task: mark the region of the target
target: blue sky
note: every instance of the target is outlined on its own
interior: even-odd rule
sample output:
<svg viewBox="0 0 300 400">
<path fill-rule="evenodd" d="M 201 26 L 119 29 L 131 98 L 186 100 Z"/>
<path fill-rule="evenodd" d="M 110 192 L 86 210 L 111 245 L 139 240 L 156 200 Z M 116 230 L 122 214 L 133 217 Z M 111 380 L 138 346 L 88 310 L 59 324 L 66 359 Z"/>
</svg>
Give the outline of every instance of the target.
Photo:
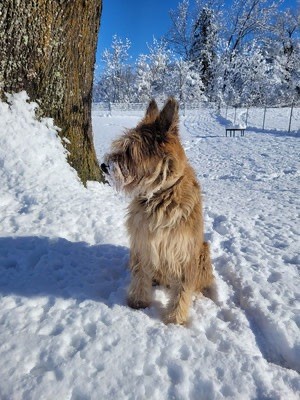
<svg viewBox="0 0 300 400">
<path fill-rule="evenodd" d="M 105 48 L 110 48 L 112 40 L 114 34 L 122 38 L 128 38 L 131 42 L 130 54 L 134 61 L 140 53 L 147 53 L 147 43 L 152 43 L 153 36 L 159 38 L 167 32 L 170 26 L 169 9 L 176 9 L 180 0 L 103 0 L 103 9 L 98 44 L 96 64 L 100 64 L 101 58 L 101 54 Z M 297 0 L 284 0 L 284 6 L 295 7 Z M 225 6 L 231 4 L 232 0 L 224 0 Z"/>
<path fill-rule="evenodd" d="M 118 37 L 127 38 L 131 41 L 131 48 L 130 53 L 134 60 L 139 53 L 147 53 L 147 44 L 152 42 L 153 35 L 158 38 L 165 34 L 170 25 L 169 12 L 170 9 L 176 9 L 178 4 L 178 0 L 103 0 L 103 7 L 97 53 L 97 62 L 100 62 L 100 56 L 104 49 L 110 47 L 112 40 L 112 36 L 116 33 Z"/>
</svg>

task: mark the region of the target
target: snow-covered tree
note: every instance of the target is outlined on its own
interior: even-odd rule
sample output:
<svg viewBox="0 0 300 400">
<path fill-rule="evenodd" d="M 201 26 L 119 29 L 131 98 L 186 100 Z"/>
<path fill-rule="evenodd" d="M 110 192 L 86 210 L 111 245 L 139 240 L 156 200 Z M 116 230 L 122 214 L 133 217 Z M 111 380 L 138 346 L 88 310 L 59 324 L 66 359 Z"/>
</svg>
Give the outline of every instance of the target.
<svg viewBox="0 0 300 400">
<path fill-rule="evenodd" d="M 195 69 L 193 63 L 182 59 L 175 59 L 171 51 L 166 49 L 166 43 L 155 40 L 149 48 L 150 54 L 146 55 L 140 55 L 136 64 L 136 81 L 137 97 L 138 101 L 145 102 L 154 97 L 163 102 L 167 96 L 172 95 L 182 102 L 191 101 L 199 101 L 205 99 L 204 92 L 204 86 L 201 77 L 201 73 Z"/>
<path fill-rule="evenodd" d="M 213 74 L 215 69 L 216 57 L 216 51 L 218 43 L 218 25 L 216 19 L 216 14 L 214 10 L 206 6 L 201 5 L 198 16 L 195 19 L 192 30 L 192 40 L 189 59 L 193 62 L 195 69 L 200 72 L 203 84 L 207 91 L 208 92 L 211 88 L 211 84 L 213 80 Z"/>
<path fill-rule="evenodd" d="M 172 90 L 170 94 L 179 99 L 179 101 L 184 103 L 189 102 L 197 102 L 207 100 L 204 93 L 205 88 L 203 84 L 200 72 L 194 69 L 194 64 L 190 61 L 186 61 L 182 59 L 177 59 L 172 67 L 171 81 L 172 83 Z"/>
<path fill-rule="evenodd" d="M 101 56 L 104 63 L 104 68 L 97 86 L 98 86 L 97 90 L 102 96 L 104 101 L 115 102 L 127 102 L 131 100 L 133 83 L 133 76 L 130 65 L 128 64 L 129 56 L 128 51 L 132 45 L 128 39 L 123 40 L 115 35 L 114 34 L 112 41 L 111 49 L 106 49 Z"/>
<path fill-rule="evenodd" d="M 135 72 L 136 72 L 135 86 L 136 88 L 136 94 L 138 101 L 147 103 L 151 99 L 152 95 L 151 86 L 152 79 L 152 75 L 149 63 L 149 59 L 147 55 L 141 54 L 138 58 L 136 62 Z"/>
<path fill-rule="evenodd" d="M 277 11 L 278 3 L 273 3 L 268 0 L 235 0 L 232 7 L 226 12 L 225 17 L 228 22 L 226 31 L 227 51 L 233 56 L 240 50 L 247 41 L 252 41 L 254 37 L 255 39 L 262 38 L 265 33 L 270 31 L 272 24 L 272 18 Z"/>
<path fill-rule="evenodd" d="M 190 55 L 191 43 L 191 17 L 189 9 L 189 0 L 184 0 L 179 3 L 177 9 L 169 11 L 171 22 L 171 27 L 168 32 L 165 36 L 166 41 L 167 41 L 177 55 L 185 60 L 189 60 Z"/>
<path fill-rule="evenodd" d="M 276 13 L 278 5 L 279 4 L 271 3 L 267 0 L 247 0 L 243 1 L 239 0 L 235 0 L 231 9 L 225 13 L 225 17 L 228 22 L 224 35 L 224 41 L 225 45 L 223 50 L 222 61 L 224 66 L 223 71 L 223 86 L 222 91 L 224 96 L 226 97 L 225 93 L 231 92 L 228 87 L 232 85 L 230 81 L 232 75 L 232 70 L 235 70 L 240 61 L 240 55 L 254 39 L 258 41 L 262 39 L 264 34 L 270 30 L 272 17 Z"/>
<path fill-rule="evenodd" d="M 178 5 L 178 9 L 170 11 L 171 27 L 166 37 L 167 42 L 178 56 L 185 61 L 190 61 L 194 70 L 200 73 L 202 86 L 203 86 L 207 95 L 211 94 L 212 88 L 212 82 L 215 80 L 213 75 L 216 68 L 216 55 L 219 38 L 218 34 L 219 30 L 218 19 L 220 15 L 220 2 L 217 0 L 211 0 L 207 1 L 201 0 L 195 0 L 192 5 L 188 0 L 184 0 Z"/>
<path fill-rule="evenodd" d="M 166 41 L 154 39 L 153 37 L 153 42 L 148 46 L 149 54 L 145 55 L 140 55 L 136 64 L 136 89 L 139 100 L 146 101 L 153 97 L 163 101 L 167 95 L 170 95 L 170 77 L 172 61 L 173 56 L 171 51 L 167 49 Z"/>
<path fill-rule="evenodd" d="M 160 98 L 163 102 L 169 91 L 169 78 L 170 68 L 172 61 L 172 52 L 167 49 L 167 43 L 163 40 L 158 40 L 153 37 L 153 41 L 151 45 L 148 45 L 149 53 L 148 57 L 149 61 L 150 72 L 151 86 L 151 96 L 153 97 Z"/>
<path fill-rule="evenodd" d="M 240 52 L 235 55 L 230 71 L 228 71 L 226 89 L 223 94 L 223 99 L 225 103 L 237 106 L 261 105 L 265 105 L 268 103 L 275 84 L 272 68 L 266 58 L 266 54 L 262 50 L 258 44 L 254 40 L 254 42 L 243 48 Z"/>
<path fill-rule="evenodd" d="M 299 37 L 300 33 L 300 5 L 299 8 L 294 10 L 288 9 L 277 13 L 274 19 L 271 34 L 271 38 L 268 38 L 265 42 L 269 53 L 272 57 L 270 61 L 272 65 L 274 72 L 278 78 L 277 86 L 278 90 L 278 96 L 285 102 L 300 101 L 300 41 Z"/>
</svg>

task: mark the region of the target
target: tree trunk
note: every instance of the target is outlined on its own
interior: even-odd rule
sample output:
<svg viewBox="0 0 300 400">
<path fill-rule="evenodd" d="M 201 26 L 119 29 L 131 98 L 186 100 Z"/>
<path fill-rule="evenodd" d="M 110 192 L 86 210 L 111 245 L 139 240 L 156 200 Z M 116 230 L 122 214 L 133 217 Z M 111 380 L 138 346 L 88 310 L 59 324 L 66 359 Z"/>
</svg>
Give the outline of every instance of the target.
<svg viewBox="0 0 300 400">
<path fill-rule="evenodd" d="M 1 0 L 0 5 L 0 96 L 4 97 L 4 92 L 17 92 L 21 90 L 26 90 L 31 99 L 39 104 L 43 116 L 52 117 L 57 125 L 61 128 L 60 135 L 67 138 L 69 142 L 66 146 L 69 152 L 69 162 L 77 171 L 84 184 L 89 180 L 103 180 L 97 160 L 93 144 L 91 114 L 93 77 L 97 39 L 103 0 Z"/>
</svg>

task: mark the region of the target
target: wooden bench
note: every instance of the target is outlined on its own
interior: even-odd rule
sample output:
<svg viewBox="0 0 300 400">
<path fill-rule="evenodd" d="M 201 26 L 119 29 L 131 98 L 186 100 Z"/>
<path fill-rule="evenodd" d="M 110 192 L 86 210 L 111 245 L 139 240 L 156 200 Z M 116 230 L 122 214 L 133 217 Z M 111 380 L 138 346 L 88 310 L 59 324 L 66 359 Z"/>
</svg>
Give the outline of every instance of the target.
<svg viewBox="0 0 300 400">
<path fill-rule="evenodd" d="M 235 137 L 235 133 L 240 133 L 240 136 L 244 136 L 245 134 L 245 128 L 226 128 L 226 138 L 228 135 L 228 133 L 230 137 Z"/>
</svg>

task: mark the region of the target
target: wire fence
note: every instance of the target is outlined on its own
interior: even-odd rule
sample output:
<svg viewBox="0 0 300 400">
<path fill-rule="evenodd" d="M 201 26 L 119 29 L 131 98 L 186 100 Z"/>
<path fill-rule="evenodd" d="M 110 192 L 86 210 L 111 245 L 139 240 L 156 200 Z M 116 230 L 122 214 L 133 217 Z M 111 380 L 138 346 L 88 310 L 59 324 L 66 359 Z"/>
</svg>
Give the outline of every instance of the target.
<svg viewBox="0 0 300 400">
<path fill-rule="evenodd" d="M 121 112 L 131 112 L 136 113 L 145 112 L 145 111 L 149 103 L 118 103 L 102 102 L 93 103 L 93 111 L 96 112 L 111 115 L 117 115 Z M 179 103 L 179 110 L 181 115 L 185 115 L 185 113 L 199 110 L 205 108 L 211 108 L 216 109 L 217 107 L 215 103 L 209 103 L 205 102 L 205 103 L 196 102 L 194 103 Z M 157 102 L 159 108 L 162 108 L 164 103 L 162 102 Z"/>
<path fill-rule="evenodd" d="M 194 113 L 200 112 L 203 108 L 215 110 L 223 119 L 224 124 L 229 126 L 245 128 L 257 130 L 270 131 L 300 132 L 300 107 L 292 105 L 281 107 L 256 107 L 242 108 L 226 106 L 220 107 L 215 103 L 197 103 L 181 103 L 179 111 L 181 116 L 185 116 Z M 148 103 L 117 103 L 101 102 L 99 103 L 93 103 L 93 112 L 101 116 L 107 115 L 111 116 L 124 115 L 143 115 Z M 159 108 L 163 106 L 163 103 L 158 103 Z"/>
<path fill-rule="evenodd" d="M 290 132 L 300 132 L 300 107 L 292 105 L 291 106 L 279 107 L 251 107 L 247 108 L 227 107 L 221 107 L 220 111 L 220 115 L 228 121 L 230 125 L 246 128 L 253 128 L 263 130 L 276 130 Z"/>
</svg>

